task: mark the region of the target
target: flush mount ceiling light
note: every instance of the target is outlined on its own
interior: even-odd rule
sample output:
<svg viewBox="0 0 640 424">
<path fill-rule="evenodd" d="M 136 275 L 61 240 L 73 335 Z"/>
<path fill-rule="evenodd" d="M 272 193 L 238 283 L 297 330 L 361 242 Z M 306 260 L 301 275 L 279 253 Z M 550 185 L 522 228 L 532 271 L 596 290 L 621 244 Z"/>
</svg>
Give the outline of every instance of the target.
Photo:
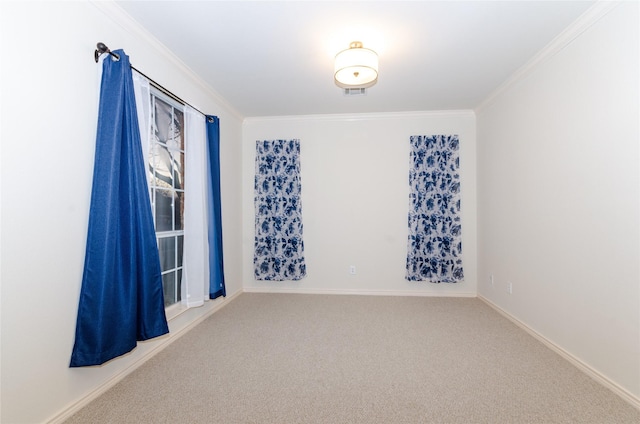
<svg viewBox="0 0 640 424">
<path fill-rule="evenodd" d="M 349 49 L 344 50 L 337 54 L 335 58 L 334 78 L 336 85 L 342 88 L 367 88 L 376 84 L 378 76 L 378 55 L 372 50 L 364 48 L 361 42 L 351 42 Z"/>
</svg>

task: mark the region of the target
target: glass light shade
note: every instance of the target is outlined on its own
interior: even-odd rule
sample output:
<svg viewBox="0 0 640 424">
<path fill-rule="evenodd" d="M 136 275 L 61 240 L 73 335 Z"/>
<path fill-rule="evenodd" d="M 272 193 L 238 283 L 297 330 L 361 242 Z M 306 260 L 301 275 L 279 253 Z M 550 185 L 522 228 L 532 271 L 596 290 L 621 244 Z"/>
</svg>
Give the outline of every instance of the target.
<svg viewBox="0 0 640 424">
<path fill-rule="evenodd" d="M 378 72 L 378 57 L 376 53 L 369 49 L 363 48 L 361 43 L 357 42 L 352 42 L 350 48 L 342 51 L 336 55 L 335 59 L 334 78 L 336 85 L 343 88 L 364 88 L 373 86 L 377 82 Z"/>
</svg>

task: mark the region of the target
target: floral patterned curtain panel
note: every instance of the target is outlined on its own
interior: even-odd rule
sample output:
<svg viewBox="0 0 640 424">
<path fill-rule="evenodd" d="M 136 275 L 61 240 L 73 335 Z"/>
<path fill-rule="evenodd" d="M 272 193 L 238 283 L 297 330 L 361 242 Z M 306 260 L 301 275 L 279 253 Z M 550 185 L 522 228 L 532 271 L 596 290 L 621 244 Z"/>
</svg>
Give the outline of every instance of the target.
<svg viewBox="0 0 640 424">
<path fill-rule="evenodd" d="M 460 203 L 459 150 L 459 140 L 457 135 L 437 135 L 433 136 L 410 136 L 411 150 L 411 167 L 409 175 L 410 191 L 410 201 L 408 217 L 409 232 L 406 271 L 406 279 L 412 281 L 423 281 L 453 283 L 463 280 Z"/>
<path fill-rule="evenodd" d="M 304 255 L 302 215 L 301 211 L 300 148 L 299 140 L 256 141 L 255 184 L 255 233 L 254 272 L 256 280 L 271 280 L 278 281 L 302 279 L 306 274 Z"/>
</svg>

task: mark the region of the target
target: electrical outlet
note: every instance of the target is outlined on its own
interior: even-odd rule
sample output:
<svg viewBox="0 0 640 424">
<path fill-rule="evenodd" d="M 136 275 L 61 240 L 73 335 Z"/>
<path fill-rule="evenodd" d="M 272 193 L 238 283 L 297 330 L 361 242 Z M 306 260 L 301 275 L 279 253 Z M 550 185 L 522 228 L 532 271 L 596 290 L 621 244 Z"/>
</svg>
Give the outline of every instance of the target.
<svg viewBox="0 0 640 424">
<path fill-rule="evenodd" d="M 350 265 L 349 268 L 349 272 L 351 275 L 355 275 L 356 273 L 356 269 L 355 265 Z"/>
<path fill-rule="evenodd" d="M 513 290 L 512 288 L 512 284 L 513 283 L 509 282 L 507 284 L 507 292 L 508 294 L 512 294 Z"/>
<path fill-rule="evenodd" d="M 489 276 L 489 281 L 492 288 L 494 288 L 494 276 L 495 275 L 491 274 Z"/>
</svg>

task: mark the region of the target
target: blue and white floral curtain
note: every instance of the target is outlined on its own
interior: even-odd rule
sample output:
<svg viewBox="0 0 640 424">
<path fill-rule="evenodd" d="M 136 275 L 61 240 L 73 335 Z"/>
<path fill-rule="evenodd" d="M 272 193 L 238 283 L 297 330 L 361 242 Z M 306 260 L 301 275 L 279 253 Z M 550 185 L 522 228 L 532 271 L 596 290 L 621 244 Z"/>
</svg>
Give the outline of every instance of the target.
<svg viewBox="0 0 640 424">
<path fill-rule="evenodd" d="M 412 281 L 422 281 L 454 283 L 463 280 L 460 204 L 459 147 L 458 135 L 436 135 L 432 136 L 410 136 L 411 150 L 411 167 L 409 175 L 410 191 L 410 201 L 408 217 L 409 232 L 406 271 L 406 279 Z"/>
<path fill-rule="evenodd" d="M 255 182 L 255 230 L 254 275 L 257 280 L 271 280 L 278 281 L 302 279 L 307 274 L 304 256 L 302 215 L 301 208 L 300 149 L 300 140 L 256 141 Z"/>
</svg>

